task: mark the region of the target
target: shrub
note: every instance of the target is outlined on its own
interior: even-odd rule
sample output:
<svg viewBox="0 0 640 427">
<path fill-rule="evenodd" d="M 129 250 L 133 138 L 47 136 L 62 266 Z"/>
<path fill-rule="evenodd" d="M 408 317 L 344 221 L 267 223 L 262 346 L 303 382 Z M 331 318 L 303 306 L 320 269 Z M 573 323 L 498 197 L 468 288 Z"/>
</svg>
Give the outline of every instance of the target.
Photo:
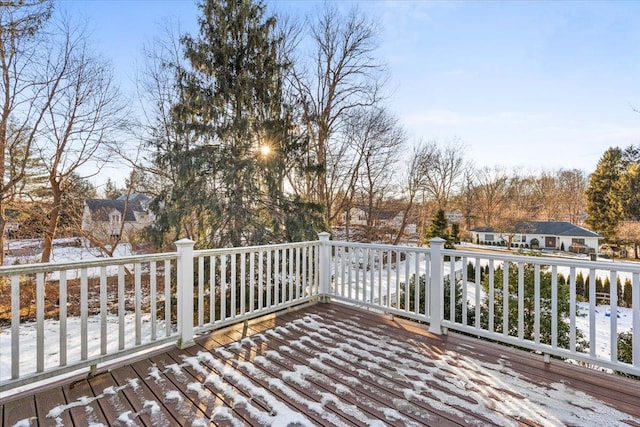
<svg viewBox="0 0 640 427">
<path fill-rule="evenodd" d="M 470 308 L 467 303 L 462 301 L 462 286 L 459 280 L 455 286 L 455 322 L 462 323 L 462 310 L 467 309 L 467 325 L 473 325 L 475 322 L 475 310 Z M 415 312 L 415 273 L 410 277 L 408 289 L 405 283 L 400 283 L 400 308 L 405 309 L 406 292 L 408 293 L 409 307 L 409 312 Z M 450 320 L 450 284 L 449 277 L 444 277 L 443 287 L 444 310 L 443 315 L 444 319 Z M 419 278 L 418 313 L 425 313 L 425 276 L 423 273 Z"/>
<path fill-rule="evenodd" d="M 633 330 L 629 330 L 631 331 L 620 333 L 618 335 L 617 346 L 618 360 L 624 363 L 633 363 L 633 349 L 632 345 L 633 335 Z"/>
<path fill-rule="evenodd" d="M 570 333 L 569 316 L 570 307 L 569 296 L 569 287 L 563 275 L 557 275 L 557 331 L 558 347 L 569 348 Z M 524 331 L 524 338 L 532 341 L 535 337 L 535 285 L 535 266 L 527 262 L 524 266 L 524 293 L 523 297 Z M 552 331 L 551 316 L 552 273 L 546 269 L 540 272 L 540 343 L 551 344 Z M 498 333 L 503 332 L 503 297 L 502 293 L 504 270 L 501 266 L 494 270 L 494 282 L 490 283 L 487 275 L 483 278 L 482 285 L 485 295 L 489 295 L 489 287 L 494 287 L 494 307 L 493 330 Z M 518 322 L 519 316 L 518 305 L 518 265 L 509 262 L 508 268 L 509 298 L 508 327 L 507 335 L 518 336 Z M 489 325 L 489 305 L 488 297 L 484 297 L 482 305 L 481 323 L 483 328 L 488 329 Z M 581 333 L 577 330 L 577 341 L 579 349 L 583 349 L 586 343 Z"/>
</svg>

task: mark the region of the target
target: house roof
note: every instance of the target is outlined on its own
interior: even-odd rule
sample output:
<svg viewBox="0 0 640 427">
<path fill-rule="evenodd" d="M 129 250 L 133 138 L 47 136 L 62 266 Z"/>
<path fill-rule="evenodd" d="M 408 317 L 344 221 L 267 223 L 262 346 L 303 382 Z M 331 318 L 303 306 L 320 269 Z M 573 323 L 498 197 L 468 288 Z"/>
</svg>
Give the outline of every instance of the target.
<svg viewBox="0 0 640 427">
<path fill-rule="evenodd" d="M 603 238 L 600 234 L 594 232 L 583 227 L 578 226 L 568 222 L 560 221 L 523 221 L 515 225 L 515 232 L 519 234 L 534 234 L 573 237 L 580 237 Z M 475 232 L 498 232 L 494 227 L 478 227 L 471 230 Z"/>
<path fill-rule="evenodd" d="M 110 199 L 85 199 L 85 202 L 89 209 L 93 220 L 96 221 L 109 221 L 109 215 L 114 209 L 124 215 L 124 220 L 127 222 L 136 222 L 135 212 L 145 212 L 146 208 L 142 204 L 146 202 L 147 196 L 141 195 L 136 195 L 141 197 L 130 198 L 128 202 L 127 202 L 126 198 Z M 125 211 L 125 203 L 126 205 L 126 214 Z"/>
</svg>

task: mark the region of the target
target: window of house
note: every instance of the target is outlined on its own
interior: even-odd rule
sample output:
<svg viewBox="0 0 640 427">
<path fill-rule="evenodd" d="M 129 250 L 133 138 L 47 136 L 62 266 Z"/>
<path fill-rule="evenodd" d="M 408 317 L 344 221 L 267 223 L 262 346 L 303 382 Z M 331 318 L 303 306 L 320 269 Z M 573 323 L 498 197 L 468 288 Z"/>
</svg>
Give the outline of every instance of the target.
<svg viewBox="0 0 640 427">
<path fill-rule="evenodd" d="M 521 238 L 520 242 L 521 241 L 523 243 L 524 243 L 528 240 L 526 240 L 526 235 L 522 235 Z"/>
<path fill-rule="evenodd" d="M 485 234 L 485 240 L 488 241 L 494 241 L 494 235 L 492 234 Z"/>
<path fill-rule="evenodd" d="M 114 215 L 111 215 L 111 222 L 114 223 L 119 223 L 120 221 L 120 215 L 116 214 L 112 214 Z"/>
<path fill-rule="evenodd" d="M 572 245 L 580 245 L 584 246 L 585 244 L 585 239 L 583 238 L 572 238 Z"/>
</svg>

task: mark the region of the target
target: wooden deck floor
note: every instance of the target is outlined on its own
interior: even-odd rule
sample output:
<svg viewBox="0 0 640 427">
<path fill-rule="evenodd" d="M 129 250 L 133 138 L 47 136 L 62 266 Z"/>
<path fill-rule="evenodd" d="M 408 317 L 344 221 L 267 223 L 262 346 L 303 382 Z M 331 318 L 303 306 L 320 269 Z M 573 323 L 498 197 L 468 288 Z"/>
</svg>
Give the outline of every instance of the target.
<svg viewBox="0 0 640 427">
<path fill-rule="evenodd" d="M 314 305 L 247 326 L 241 324 L 198 340 L 197 345 L 185 350 L 176 349 L 72 383 L 59 384 L 34 395 L 8 399 L 0 405 L 0 426 L 53 425 L 142 425 L 149 426 L 328 425 L 364 426 L 369 425 L 427 426 L 456 425 L 574 425 L 579 426 L 640 425 L 640 382 L 589 370 L 558 361 L 545 364 L 541 356 L 458 335 L 434 336 L 415 323 L 390 319 L 385 316 L 334 303 Z"/>
</svg>

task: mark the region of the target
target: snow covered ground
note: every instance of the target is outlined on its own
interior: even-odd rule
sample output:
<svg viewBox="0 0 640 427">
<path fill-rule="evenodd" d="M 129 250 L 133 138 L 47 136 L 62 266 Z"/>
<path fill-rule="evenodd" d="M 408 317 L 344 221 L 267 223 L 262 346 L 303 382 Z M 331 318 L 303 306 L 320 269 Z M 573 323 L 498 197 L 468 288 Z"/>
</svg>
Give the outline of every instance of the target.
<svg viewBox="0 0 640 427">
<path fill-rule="evenodd" d="M 80 238 L 72 237 L 73 238 L 54 239 L 54 248 L 50 262 L 89 261 L 105 257 L 98 248 L 90 247 L 86 241 Z M 26 240 L 9 240 L 5 246 L 5 252 L 9 254 L 5 258 L 5 265 L 37 263 L 40 259 L 42 254 L 42 240 L 38 239 L 30 239 Z M 128 256 L 132 255 L 131 245 L 127 243 L 121 243 L 116 248 L 114 257 Z"/>
<path fill-rule="evenodd" d="M 161 403 L 182 416 L 189 425 L 202 426 L 218 422 L 228 425 L 244 425 L 236 412 L 223 404 L 211 391 L 224 395 L 226 400 L 265 426 L 314 425 L 306 414 L 312 414 L 324 420 L 327 425 L 345 426 L 345 422 L 335 415 L 334 407 L 367 425 L 382 426 L 388 423 L 417 426 L 416 418 L 428 421 L 428 415 L 421 413 L 415 402 L 421 402 L 472 423 L 478 421 L 457 408 L 464 407 L 475 416 L 491 420 L 498 425 L 514 425 L 521 416 L 540 425 L 621 425 L 629 416 L 602 402 L 559 382 L 543 387 L 531 383 L 511 368 L 509 360 L 499 360 L 496 364 L 484 362 L 462 352 L 431 353 L 417 342 L 397 339 L 392 328 L 381 325 L 371 330 L 361 328 L 358 316 L 349 319 L 333 318 L 329 310 L 326 316 L 311 314 L 278 327 L 217 349 L 212 353 L 202 351 L 178 364 L 149 366 L 147 382 L 153 381 L 164 395 L 163 402 L 144 400 L 138 380 L 131 380 L 119 387 L 109 387 L 95 397 L 85 397 L 70 403 L 52 402 L 51 407 L 44 408 L 46 419 L 54 422 L 73 407 L 86 407 L 90 416 L 89 404 L 97 400 L 116 400 L 129 390 L 141 399 L 141 412 L 122 411 L 116 419 L 123 425 L 137 425 L 138 417 L 145 412 L 157 426 L 171 425 L 161 408 Z M 385 386 L 394 388 L 397 397 L 382 406 L 359 391 L 369 381 L 381 381 L 385 377 L 394 377 L 395 383 L 387 382 Z M 287 341 L 287 345 L 274 345 L 275 350 L 269 350 L 249 360 L 243 359 L 248 349 L 276 340 Z M 211 409 L 204 418 L 193 411 L 193 403 L 178 390 L 172 381 L 180 381 L 190 397 Z M 278 363 L 287 353 L 301 360 L 308 360 L 308 364 L 284 368 Z M 276 392 L 306 408 L 306 413 L 292 410 L 277 397 Z M 347 369 L 338 371 L 331 365 L 350 366 L 355 360 L 358 365 L 366 365 L 369 369 Z M 387 419 L 371 419 L 366 408 L 372 408 L 384 414 Z M 325 391 L 312 388 L 310 380 L 326 385 Z M 184 373 L 187 368 L 199 373 L 200 381 Z M 501 398 L 496 399 L 485 392 L 490 386 Z M 269 387 L 258 386 L 252 379 L 259 379 Z M 480 372 L 483 386 L 479 388 L 476 383 Z M 357 400 L 358 405 L 350 404 L 346 396 Z M 300 393 L 297 389 L 308 390 L 306 394 Z M 403 414 L 411 411 L 412 419 Z M 462 400 L 461 393 L 469 400 Z M 575 408 L 589 408 L 584 411 Z"/>
<path fill-rule="evenodd" d="M 31 373 L 35 373 L 37 349 L 36 344 L 36 322 L 29 322 L 20 325 L 20 374 L 25 375 Z M 44 323 L 45 338 L 45 369 L 53 368 L 59 365 L 60 349 L 60 324 L 58 320 L 47 319 Z M 81 338 L 79 317 L 68 317 L 67 322 L 67 362 L 71 364 L 80 360 Z M 10 380 L 11 366 L 11 334 L 9 328 L 0 329 L 0 381 Z M 88 321 L 88 357 L 99 356 L 101 327 L 99 316 L 89 316 Z M 106 318 L 107 346 L 110 354 L 118 349 L 119 340 L 118 316 L 109 314 Z M 125 316 L 125 348 L 130 348 L 134 346 L 135 338 L 135 317 L 132 313 Z M 151 324 L 149 315 L 145 313 L 142 317 L 142 343 L 150 342 Z M 163 321 L 157 321 L 157 336 L 163 336 L 165 331 Z"/>
</svg>

